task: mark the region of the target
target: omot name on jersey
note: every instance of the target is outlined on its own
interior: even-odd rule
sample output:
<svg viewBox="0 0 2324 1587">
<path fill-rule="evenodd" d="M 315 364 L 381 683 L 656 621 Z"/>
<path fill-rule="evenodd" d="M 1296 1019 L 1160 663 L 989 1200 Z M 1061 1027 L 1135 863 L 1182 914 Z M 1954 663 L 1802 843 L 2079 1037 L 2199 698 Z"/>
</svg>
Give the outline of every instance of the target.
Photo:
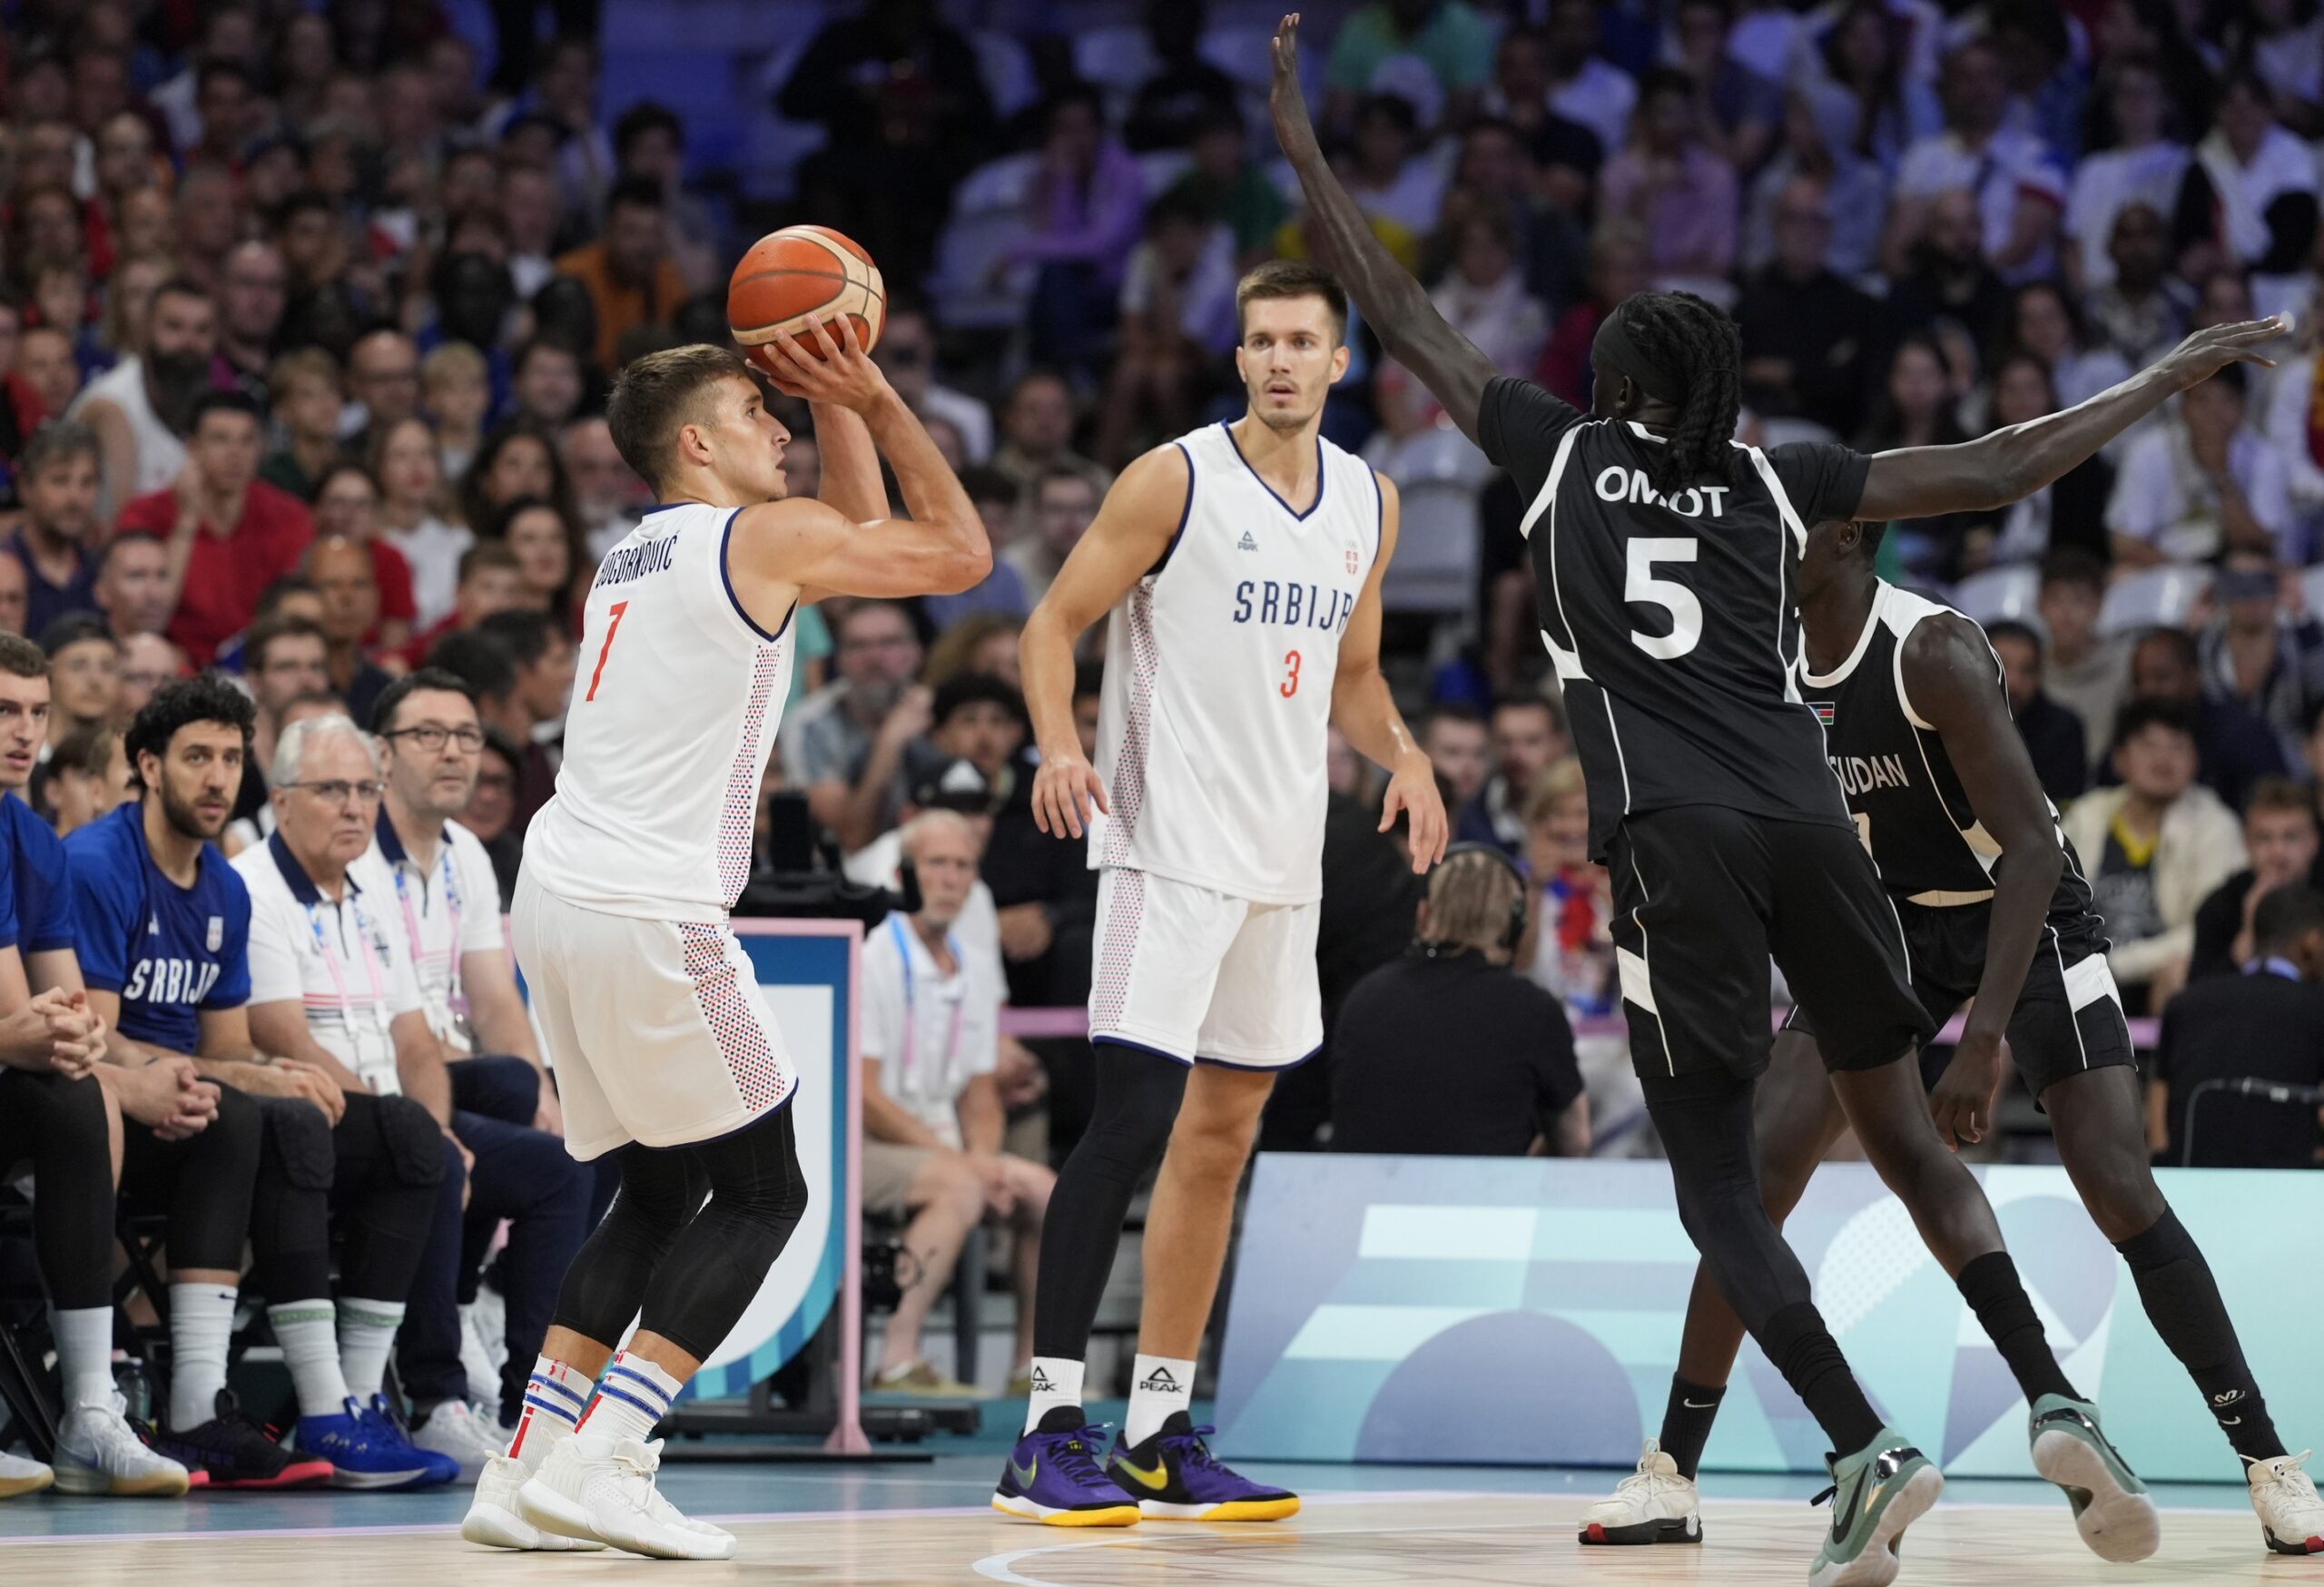
<svg viewBox="0 0 2324 1587">
<path fill-rule="evenodd" d="M 1646 472 L 1637 468 L 1610 464 L 1597 475 L 1594 487 L 1600 498 L 1609 502 L 1631 502 L 1662 507 L 1677 515 L 1689 518 L 1705 516 L 1706 504 L 1709 517 L 1718 518 L 1725 512 L 1725 500 L 1733 488 L 1709 486 L 1683 489 L 1667 500 L 1654 489 Z"/>
</svg>

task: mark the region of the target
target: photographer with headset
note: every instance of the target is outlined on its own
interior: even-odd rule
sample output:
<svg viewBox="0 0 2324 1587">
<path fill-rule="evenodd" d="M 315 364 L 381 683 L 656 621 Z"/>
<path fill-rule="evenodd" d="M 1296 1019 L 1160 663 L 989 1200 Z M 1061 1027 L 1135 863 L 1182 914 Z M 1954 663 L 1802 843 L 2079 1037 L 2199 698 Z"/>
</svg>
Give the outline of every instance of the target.
<svg viewBox="0 0 2324 1587">
<path fill-rule="evenodd" d="M 1369 974 L 1349 993 L 1335 1027 L 1332 1150 L 1349 1152 L 1463 1156 L 1588 1155 L 1590 1138 L 1588 1107 L 1567 1018 L 1557 998 L 1516 972 L 1512 962 L 1526 932 L 1530 887 L 1519 867 L 1491 844 L 1458 843 L 1432 872 L 1411 953 Z"/>
</svg>

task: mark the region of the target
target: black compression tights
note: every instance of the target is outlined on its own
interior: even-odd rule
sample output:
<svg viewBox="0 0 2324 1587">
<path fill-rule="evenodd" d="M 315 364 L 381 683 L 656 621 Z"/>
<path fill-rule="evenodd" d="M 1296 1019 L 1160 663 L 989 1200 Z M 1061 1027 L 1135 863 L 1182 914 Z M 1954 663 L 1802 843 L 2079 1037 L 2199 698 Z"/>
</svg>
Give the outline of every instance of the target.
<svg viewBox="0 0 2324 1587">
<path fill-rule="evenodd" d="M 1060 1172 L 1049 1203 L 1042 1237 L 1035 1304 L 1034 1354 L 1069 1361 L 1083 1359 L 1130 1204 L 1139 1185 L 1162 1159 L 1187 1082 L 1189 1067 L 1145 1050 L 1099 1040 L 1095 1045 L 1096 1092 L 1091 1121 Z"/>
<path fill-rule="evenodd" d="M 124 1119 L 124 1153 L 120 1194 L 121 1206 L 133 1214 L 167 1214 L 167 1252 L 172 1271 L 239 1271 L 251 1218 L 253 1188 L 261 1160 L 262 1118 L 257 1100 L 230 1087 L 221 1087 L 217 1115 L 203 1130 L 181 1141 L 164 1141 L 150 1128 Z"/>
<path fill-rule="evenodd" d="M 662 1149 L 631 1143 L 617 1151 L 623 1182 L 610 1209 L 572 1262 L 561 1288 L 553 1324 L 608 1346 L 619 1341 L 632 1319 L 698 1358 L 706 1357 L 724 1338 L 747 1308 L 805 1212 L 808 1196 L 798 1161 L 791 1108 L 785 1106 L 734 1133 L 711 1142 Z"/>
<path fill-rule="evenodd" d="M 1728 1302 L 1843 1454 L 1860 1449 L 1877 1434 L 1881 1425 L 1811 1301 L 1810 1280 L 1767 1213 L 1758 1177 L 1749 1085 L 1688 1076 L 1679 1087 L 1658 1087 L 1650 1078 L 1646 1088 L 1649 1110 L 1668 1153 L 1681 1221 Z"/>
<path fill-rule="evenodd" d="M 97 1079 L 67 1079 L 54 1074 L 0 1068 L 0 1172 L 25 1159 L 32 1162 L 35 1182 L 34 1222 L 36 1261 L 54 1306 L 63 1311 L 110 1306 L 114 1198 L 104 1099 Z"/>
</svg>

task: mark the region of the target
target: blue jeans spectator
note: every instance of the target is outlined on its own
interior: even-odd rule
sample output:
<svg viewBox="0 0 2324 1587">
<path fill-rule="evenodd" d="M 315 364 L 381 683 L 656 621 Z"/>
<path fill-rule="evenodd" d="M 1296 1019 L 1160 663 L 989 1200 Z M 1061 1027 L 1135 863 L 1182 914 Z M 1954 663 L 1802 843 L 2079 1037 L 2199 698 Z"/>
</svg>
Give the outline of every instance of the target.
<svg viewBox="0 0 2324 1587">
<path fill-rule="evenodd" d="M 514 1424 L 566 1269 L 586 1236 L 595 1174 L 568 1156 L 562 1139 L 530 1127 L 539 1099 L 537 1072 L 519 1058 L 474 1058 L 448 1065 L 454 1090 L 453 1132 L 476 1160 L 471 1173 L 446 1142 L 446 1173 L 427 1247 L 398 1338 L 398 1365 L 403 1390 L 417 1408 L 468 1397 L 469 1386 L 460 1361 L 460 1303 L 474 1297 L 482 1257 L 500 1218 L 512 1222 L 506 1260 L 501 1268 L 508 1354 L 499 1385 L 499 1419 Z M 462 1187 L 469 1188 L 468 1206 L 462 1210 Z"/>
</svg>

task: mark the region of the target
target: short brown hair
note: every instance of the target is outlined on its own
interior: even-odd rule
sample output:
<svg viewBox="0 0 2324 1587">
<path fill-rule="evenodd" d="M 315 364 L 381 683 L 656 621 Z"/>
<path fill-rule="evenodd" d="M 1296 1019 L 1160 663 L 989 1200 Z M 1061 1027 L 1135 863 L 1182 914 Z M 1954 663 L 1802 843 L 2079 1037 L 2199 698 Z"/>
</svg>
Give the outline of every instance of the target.
<svg viewBox="0 0 2324 1587">
<path fill-rule="evenodd" d="M 2245 813 L 2247 819 L 2264 811 L 2294 811 L 2315 819 L 2315 805 L 2310 791 L 2290 778 L 2270 775 L 2255 780 L 2247 796 Z"/>
<path fill-rule="evenodd" d="M 1337 278 L 1326 270 L 1311 262 L 1277 259 L 1262 263 L 1245 275 L 1237 284 L 1236 299 L 1239 331 L 1248 302 L 1258 300 L 1316 297 L 1322 300 L 1333 318 L 1334 345 L 1344 340 L 1348 314 L 1346 294 Z"/>
<path fill-rule="evenodd" d="M 19 635 L 0 633 L 0 675 L 28 678 L 47 678 L 50 669 L 49 657 L 39 645 Z"/>
<path fill-rule="evenodd" d="M 303 347 L 278 356 L 268 368 L 266 380 L 270 400 L 279 406 L 287 400 L 297 384 L 305 381 L 326 383 L 337 393 L 341 388 L 341 373 L 339 362 L 329 351 L 318 347 Z"/>
<path fill-rule="evenodd" d="M 319 626 L 306 618 L 293 614 L 274 613 L 260 619 L 248 630 L 243 647 L 245 670 L 252 675 L 264 670 L 268 649 L 279 640 L 288 637 L 311 637 L 323 642 L 326 638 Z"/>
<path fill-rule="evenodd" d="M 458 583 L 465 584 L 478 570 L 489 569 L 520 570 L 521 563 L 513 549 L 502 539 L 478 539 L 461 554 L 458 565 Z M 530 498 L 537 504 L 540 498 Z"/>
<path fill-rule="evenodd" d="M 748 365 L 732 350 L 697 343 L 643 355 L 625 365 L 611 391 L 606 416 L 615 444 L 625 462 L 661 495 L 670 450 L 678 429 L 701 418 L 704 395 L 721 381 L 736 379 L 756 383 Z"/>
</svg>

